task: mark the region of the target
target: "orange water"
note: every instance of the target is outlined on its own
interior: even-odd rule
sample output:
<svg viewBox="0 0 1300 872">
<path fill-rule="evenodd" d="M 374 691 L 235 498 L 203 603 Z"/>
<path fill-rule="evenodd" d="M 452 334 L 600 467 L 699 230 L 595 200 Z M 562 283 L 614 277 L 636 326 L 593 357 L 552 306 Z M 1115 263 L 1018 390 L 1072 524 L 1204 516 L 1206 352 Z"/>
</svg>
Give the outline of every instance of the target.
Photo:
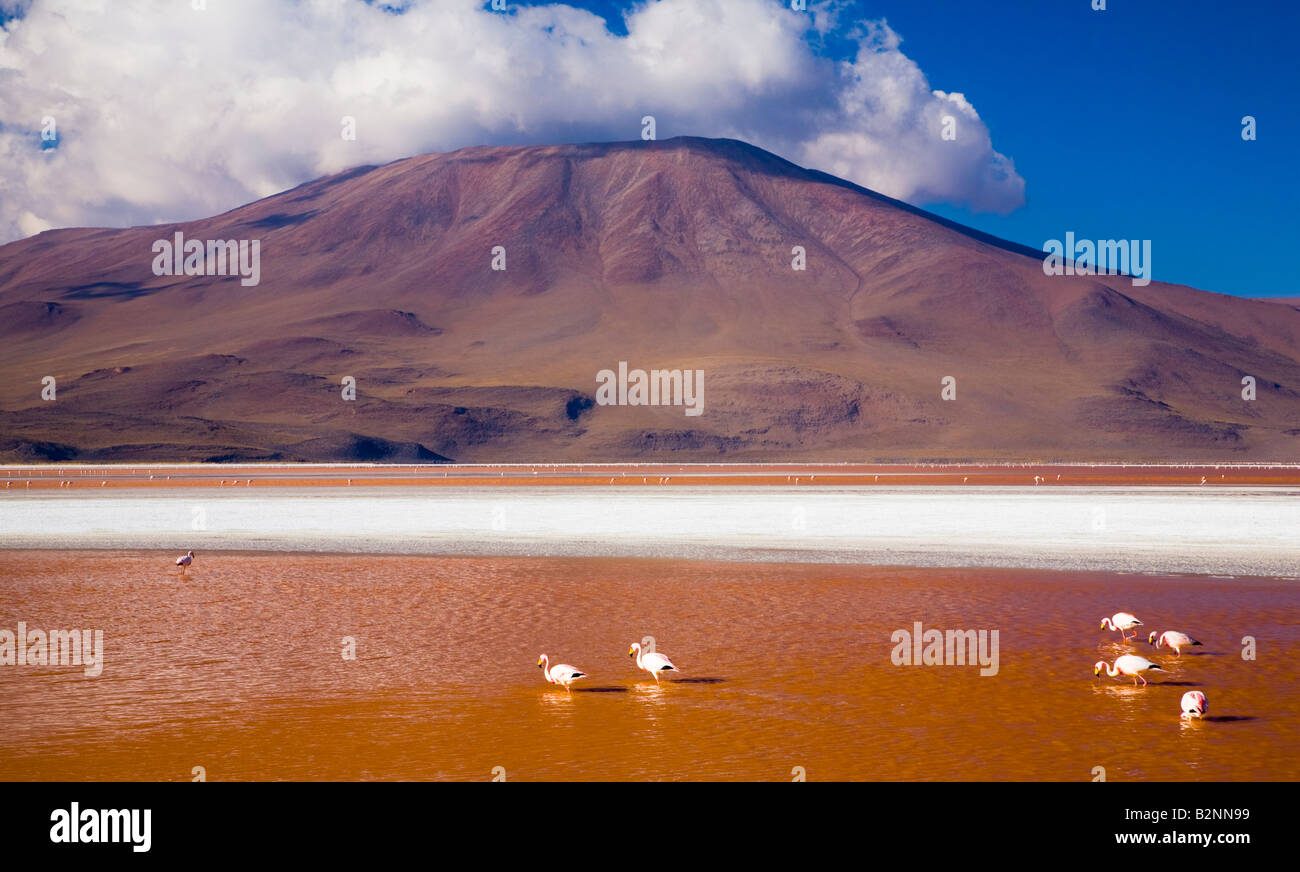
<svg viewBox="0 0 1300 872">
<path fill-rule="evenodd" d="M 0 628 L 103 629 L 107 659 L 102 676 L 88 679 L 77 667 L 0 666 L 0 779 L 189 780 L 200 765 L 209 779 L 492 779 L 495 766 L 508 779 L 790 779 L 799 766 L 810 780 L 895 779 L 1090 780 L 1099 765 L 1110 779 L 1300 779 L 1300 700 L 1297 693 L 1300 586 L 1281 580 L 606 559 L 470 558 L 204 553 L 184 578 L 171 565 L 173 555 L 150 552 L 0 551 Z M 999 629 L 999 673 L 981 678 L 976 667 L 894 666 L 890 634 L 918 620 L 931 629 Z M 1182 629 L 1206 644 L 1179 658 L 1098 630 L 1100 616 L 1122 609 L 1136 612 L 1149 629 Z M 1145 688 L 1093 676 L 1092 663 L 1127 651 L 1155 659 L 1169 670 Z M 626 657 L 629 643 L 648 635 L 683 670 L 677 681 L 658 686 Z M 571 696 L 544 682 L 535 662 L 541 651 L 591 673 Z M 1212 720 L 1186 725 L 1177 717 L 1180 695 L 1192 687 L 1208 693 Z M 1257 639 L 1258 660 L 1241 658 L 1243 635 Z M 341 657 L 343 636 L 356 638 L 357 660 Z"/>
</svg>

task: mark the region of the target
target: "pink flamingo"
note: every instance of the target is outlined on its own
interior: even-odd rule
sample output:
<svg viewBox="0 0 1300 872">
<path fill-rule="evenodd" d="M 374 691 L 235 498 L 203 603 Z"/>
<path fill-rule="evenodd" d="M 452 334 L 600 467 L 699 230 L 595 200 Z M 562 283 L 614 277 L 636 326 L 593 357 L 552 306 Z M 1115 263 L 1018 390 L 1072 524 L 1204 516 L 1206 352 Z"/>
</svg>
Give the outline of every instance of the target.
<svg viewBox="0 0 1300 872">
<path fill-rule="evenodd" d="M 1157 649 L 1162 645 L 1167 645 L 1175 650 L 1177 656 L 1181 656 L 1181 647 L 1198 646 L 1203 644 L 1186 634 L 1176 631 L 1167 631 L 1159 635 L 1159 639 L 1153 630 L 1149 635 L 1148 642 Z"/>
<path fill-rule="evenodd" d="M 1143 624 L 1133 614 L 1126 612 L 1119 612 L 1110 617 L 1103 618 L 1100 625 L 1101 629 L 1119 630 L 1123 641 L 1127 641 L 1127 631 Z M 1133 639 L 1137 636 L 1136 630 Z"/>
<path fill-rule="evenodd" d="M 1135 687 L 1141 679 L 1142 686 L 1146 686 L 1147 682 L 1141 673 L 1152 670 L 1162 670 L 1159 665 L 1142 657 L 1135 655 L 1123 655 L 1116 659 L 1113 666 L 1108 666 L 1104 660 L 1097 662 L 1094 666 L 1094 674 L 1099 677 L 1102 670 L 1106 670 L 1108 675 L 1113 678 L 1122 674 L 1133 677 Z"/>
<path fill-rule="evenodd" d="M 1191 691 L 1184 694 L 1181 700 L 1181 717 L 1189 719 L 1193 717 L 1200 718 L 1208 712 L 1208 701 L 1206 695 L 1199 691 Z"/>
<path fill-rule="evenodd" d="M 542 668 L 545 679 L 549 682 L 562 685 L 571 695 L 570 684 L 587 675 L 574 667 L 567 664 L 558 663 L 553 666 L 549 666 L 549 660 L 547 655 L 543 653 L 539 657 L 538 666 Z"/>
<path fill-rule="evenodd" d="M 635 658 L 637 668 L 650 672 L 658 685 L 659 681 L 658 673 L 662 671 L 679 671 L 671 661 L 664 655 L 654 652 L 643 653 L 640 643 L 633 642 L 629 650 L 628 655 Z"/>
</svg>

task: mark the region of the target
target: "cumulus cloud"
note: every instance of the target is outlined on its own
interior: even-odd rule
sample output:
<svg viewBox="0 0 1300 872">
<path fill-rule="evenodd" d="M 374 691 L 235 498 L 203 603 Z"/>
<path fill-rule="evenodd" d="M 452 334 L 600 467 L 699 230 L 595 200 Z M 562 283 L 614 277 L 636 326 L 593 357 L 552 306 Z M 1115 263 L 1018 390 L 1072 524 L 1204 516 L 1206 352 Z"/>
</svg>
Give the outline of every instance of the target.
<svg viewBox="0 0 1300 872">
<path fill-rule="evenodd" d="M 599 16 L 557 3 L 492 12 L 484 0 L 412 0 L 386 8 L 356 0 L 209 0 L 197 11 L 188 0 L 0 0 L 6 11 L 20 13 L 0 30 L 0 241 L 54 227 L 143 224 L 203 217 L 347 167 L 470 145 L 637 139 L 643 115 L 655 115 L 659 139 L 679 134 L 735 137 L 910 203 L 944 202 L 1003 213 L 1023 204 L 1023 183 L 1010 160 L 997 152 L 977 112 L 961 94 L 934 90 L 885 22 L 847 22 L 841 3 L 823 0 L 798 13 L 776 0 L 651 0 L 627 12 L 625 36 L 611 33 Z M 857 53 L 846 61 L 822 57 L 817 48 L 831 28 L 853 40 Z M 356 118 L 356 141 L 340 137 L 343 115 Z M 944 115 L 956 119 L 956 141 L 940 138 Z M 57 140 L 41 140 L 51 118 Z"/>
</svg>

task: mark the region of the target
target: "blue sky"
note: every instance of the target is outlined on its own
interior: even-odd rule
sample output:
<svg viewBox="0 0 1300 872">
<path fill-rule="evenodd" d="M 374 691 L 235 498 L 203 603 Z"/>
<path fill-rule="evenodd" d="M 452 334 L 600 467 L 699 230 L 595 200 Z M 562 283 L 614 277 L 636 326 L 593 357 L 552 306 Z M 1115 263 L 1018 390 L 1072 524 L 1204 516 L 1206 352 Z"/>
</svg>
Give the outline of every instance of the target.
<svg viewBox="0 0 1300 872">
<path fill-rule="evenodd" d="M 1147 0 L 1109 0 L 1106 12 L 1092 11 L 1089 0 L 898 0 L 891 2 L 863 0 L 840 23 L 882 18 L 903 38 L 902 51 L 919 64 L 933 88 L 964 93 L 989 129 L 995 149 L 1011 158 L 1026 183 L 1026 205 L 1008 215 L 980 214 L 942 203 L 922 204 L 929 210 L 996 235 L 1036 247 L 1071 230 L 1080 238 L 1139 238 L 1153 241 L 1155 278 L 1215 291 L 1253 296 L 1300 296 L 1300 269 L 1296 269 L 1300 198 L 1300 4 L 1289 0 L 1181 0 L 1177 4 Z M 613 0 L 574 0 L 574 4 L 616 21 L 630 3 Z M 1259 137 L 1251 143 L 1241 140 L 1241 117 L 1255 115 Z"/>
</svg>

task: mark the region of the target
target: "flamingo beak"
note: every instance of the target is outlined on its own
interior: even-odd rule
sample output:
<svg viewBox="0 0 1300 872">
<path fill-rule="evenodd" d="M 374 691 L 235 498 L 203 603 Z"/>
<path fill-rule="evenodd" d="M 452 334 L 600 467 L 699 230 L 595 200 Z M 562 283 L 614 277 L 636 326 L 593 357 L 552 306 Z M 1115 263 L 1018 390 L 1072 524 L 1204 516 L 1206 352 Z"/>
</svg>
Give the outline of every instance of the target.
<svg viewBox="0 0 1300 872">
<path fill-rule="evenodd" d="M 1101 670 L 1098 668 L 1094 668 L 1094 675 L 1095 677 L 1099 677 L 1100 673 Z"/>
<path fill-rule="evenodd" d="M 630 648 L 628 652 L 628 656 L 630 656 L 630 657 L 635 655 L 635 648 Z"/>
</svg>

